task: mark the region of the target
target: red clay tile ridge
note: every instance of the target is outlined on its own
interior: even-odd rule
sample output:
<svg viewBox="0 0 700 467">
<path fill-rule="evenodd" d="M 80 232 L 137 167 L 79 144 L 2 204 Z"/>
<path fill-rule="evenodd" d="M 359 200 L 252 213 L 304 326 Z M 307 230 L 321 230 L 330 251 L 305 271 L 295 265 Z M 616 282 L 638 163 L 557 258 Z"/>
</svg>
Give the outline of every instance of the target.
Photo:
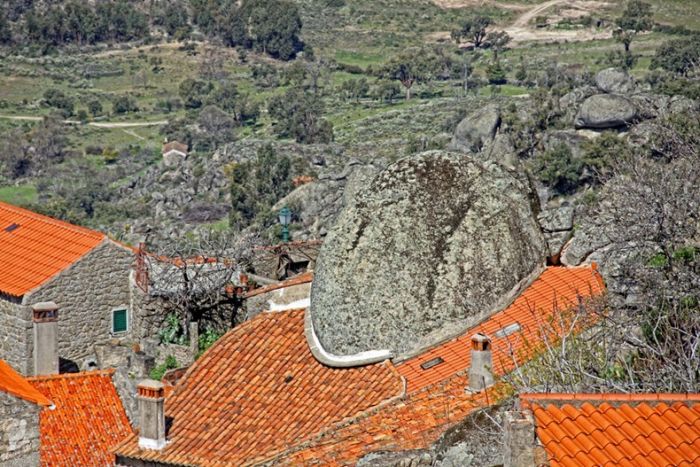
<svg viewBox="0 0 700 467">
<path fill-rule="evenodd" d="M 0 391 L 7 393 L 13 396 L 44 407 L 52 407 L 52 402 L 34 387 L 34 386 L 18 373 L 7 363 L 3 360 L 0 360 Z"/>
<path fill-rule="evenodd" d="M 329 353 L 323 348 L 316 334 L 309 309 L 307 308 L 304 313 L 304 332 L 310 351 L 314 358 L 324 365 L 335 368 L 348 368 L 369 365 L 387 360 L 393 359 L 393 352 L 387 349 L 366 351 L 351 355 L 340 356 Z"/>
</svg>

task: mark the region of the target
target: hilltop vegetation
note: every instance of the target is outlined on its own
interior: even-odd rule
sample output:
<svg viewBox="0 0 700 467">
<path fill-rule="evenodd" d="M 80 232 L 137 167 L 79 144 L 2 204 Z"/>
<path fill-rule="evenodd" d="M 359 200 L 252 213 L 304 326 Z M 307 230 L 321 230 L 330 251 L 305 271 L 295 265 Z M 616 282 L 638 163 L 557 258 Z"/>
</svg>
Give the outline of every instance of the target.
<svg viewBox="0 0 700 467">
<path fill-rule="evenodd" d="M 470 110 L 494 99 L 505 103 L 515 96 L 535 96 L 531 125 L 544 129 L 554 124 L 551 96 L 561 96 L 575 88 L 589 84 L 595 72 L 612 64 L 629 68 L 634 77 L 660 94 L 696 96 L 700 93 L 695 74 L 697 36 L 684 1 L 655 3 L 650 11 L 628 14 L 625 39 L 612 34 L 625 16 L 607 4 L 568 2 L 531 14 L 540 2 L 518 1 L 506 7 L 490 2 L 450 2 L 451 9 L 427 0 L 328 0 L 270 1 L 181 0 L 176 2 L 111 0 L 91 5 L 80 2 L 36 1 L 7 1 L 0 10 L 0 72 L 4 85 L 0 91 L 0 115 L 0 125 L 4 153 L 9 155 L 2 163 L 2 196 L 50 214 L 130 237 L 130 225 L 148 210 L 149 200 L 124 196 L 121 188 L 145 183 L 140 179 L 157 166 L 162 139 L 178 139 L 189 144 L 196 173 L 215 167 L 212 157 L 235 141 L 293 141 L 304 144 L 340 144 L 347 155 L 365 160 L 390 160 L 427 149 L 445 148 L 458 121 Z M 558 186 L 585 169 L 547 164 L 540 177 Z M 558 162 L 567 160 L 565 153 L 547 153 Z M 85 174 L 93 174 L 101 183 L 88 183 Z M 216 202 L 231 205 L 228 192 Z M 214 223 L 218 229 L 227 222 L 224 215 Z M 114 126 L 134 122 L 137 126 Z M 25 117 L 48 120 L 36 122 Z"/>
</svg>

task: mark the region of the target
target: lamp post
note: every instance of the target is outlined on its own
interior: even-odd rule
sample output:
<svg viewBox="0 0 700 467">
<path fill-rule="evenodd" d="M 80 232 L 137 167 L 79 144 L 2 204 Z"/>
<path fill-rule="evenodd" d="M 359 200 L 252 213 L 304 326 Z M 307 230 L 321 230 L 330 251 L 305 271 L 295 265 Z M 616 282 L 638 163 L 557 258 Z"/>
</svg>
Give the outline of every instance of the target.
<svg viewBox="0 0 700 467">
<path fill-rule="evenodd" d="M 282 227 L 282 242 L 289 242 L 289 224 L 291 223 L 291 219 L 292 213 L 290 209 L 286 206 L 279 211 L 279 220 Z"/>
</svg>

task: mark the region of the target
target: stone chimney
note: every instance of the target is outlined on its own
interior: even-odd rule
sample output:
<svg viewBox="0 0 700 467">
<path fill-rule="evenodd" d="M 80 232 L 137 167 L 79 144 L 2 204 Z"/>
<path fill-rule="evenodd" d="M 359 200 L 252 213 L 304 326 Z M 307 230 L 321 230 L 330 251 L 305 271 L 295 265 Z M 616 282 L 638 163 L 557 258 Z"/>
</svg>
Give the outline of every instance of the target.
<svg viewBox="0 0 700 467">
<path fill-rule="evenodd" d="M 537 445 L 536 441 L 534 417 L 530 410 L 517 410 L 504 413 L 504 452 L 503 467 L 532 467 L 538 465 L 549 465 L 546 461 L 546 454 L 542 448 Z"/>
<path fill-rule="evenodd" d="M 481 391 L 493 385 L 494 381 L 492 370 L 492 362 L 491 341 L 489 337 L 483 334 L 479 333 L 471 337 L 471 365 L 468 372 L 469 384 L 469 389 L 476 392 Z"/>
<path fill-rule="evenodd" d="M 140 433 L 139 436 L 139 446 L 144 449 L 159 450 L 163 448 L 166 444 L 165 433 L 164 396 L 164 385 L 158 381 L 148 379 L 141 382 L 137 387 L 137 396 L 139 412 Z"/>
<path fill-rule="evenodd" d="M 59 370 L 58 343 L 58 306 L 53 302 L 41 302 L 32 306 L 33 314 L 33 349 L 34 375 L 38 376 L 58 374 Z"/>
</svg>

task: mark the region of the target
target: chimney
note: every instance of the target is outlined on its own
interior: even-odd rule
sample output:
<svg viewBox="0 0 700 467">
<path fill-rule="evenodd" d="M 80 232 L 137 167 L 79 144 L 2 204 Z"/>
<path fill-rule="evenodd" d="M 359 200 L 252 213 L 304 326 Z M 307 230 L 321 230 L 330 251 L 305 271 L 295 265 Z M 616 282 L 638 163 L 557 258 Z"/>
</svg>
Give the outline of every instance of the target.
<svg viewBox="0 0 700 467">
<path fill-rule="evenodd" d="M 546 464 L 546 454 L 542 448 L 536 444 L 535 425 L 533 414 L 530 410 L 518 410 L 514 411 L 509 411 L 504 414 L 504 445 L 505 443 L 503 467 L 529 467 Z"/>
<path fill-rule="evenodd" d="M 33 316 L 33 346 L 34 376 L 38 376 L 58 374 L 59 370 L 58 345 L 58 306 L 53 302 L 41 302 L 32 306 Z"/>
<path fill-rule="evenodd" d="M 139 411 L 140 430 L 139 441 L 139 446 L 144 449 L 159 450 L 163 448 L 166 444 L 165 435 L 164 394 L 164 385 L 158 381 L 148 379 L 141 382 L 137 388 L 137 396 Z"/>
<path fill-rule="evenodd" d="M 479 333 L 472 336 L 471 341 L 472 346 L 471 355 L 471 364 L 468 375 L 469 381 L 469 389 L 475 392 L 481 391 L 493 385 L 494 381 L 492 371 L 492 362 L 491 341 L 489 337 L 483 334 Z"/>
</svg>

